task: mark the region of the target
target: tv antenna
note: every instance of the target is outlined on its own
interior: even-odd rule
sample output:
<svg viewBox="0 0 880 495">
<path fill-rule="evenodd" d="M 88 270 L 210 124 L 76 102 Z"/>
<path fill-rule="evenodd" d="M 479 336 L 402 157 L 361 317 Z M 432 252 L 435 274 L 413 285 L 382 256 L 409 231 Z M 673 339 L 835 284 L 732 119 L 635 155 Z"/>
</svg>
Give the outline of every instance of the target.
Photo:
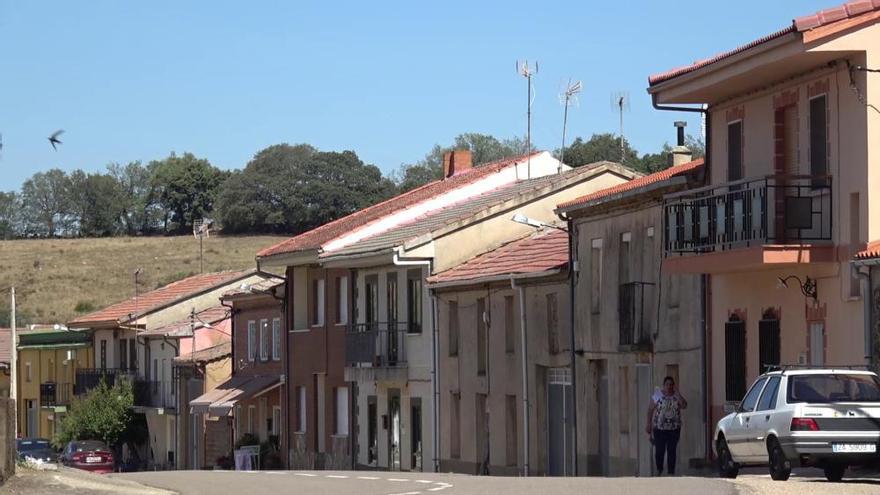
<svg viewBox="0 0 880 495">
<path fill-rule="evenodd" d="M 200 273 L 204 273 L 203 260 L 203 239 L 209 237 L 209 233 L 213 220 L 206 218 L 201 218 L 203 219 L 193 221 L 193 236 L 199 240 L 200 256 Z"/>
<path fill-rule="evenodd" d="M 611 106 L 613 111 L 617 111 L 619 114 L 619 135 L 620 157 L 620 163 L 624 165 L 625 159 L 624 123 L 624 113 L 629 111 L 630 107 L 630 98 L 628 92 L 624 91 L 619 91 L 611 95 Z"/>
<path fill-rule="evenodd" d="M 569 78 L 568 83 L 565 87 L 560 95 L 560 101 L 564 107 L 564 113 L 562 135 L 562 143 L 560 155 L 560 163 L 558 172 L 561 173 L 564 162 L 565 144 L 567 125 L 567 120 L 568 108 L 573 104 L 577 105 L 579 102 L 577 95 L 582 89 L 582 85 L 581 81 L 572 82 L 571 78 Z"/>
<path fill-rule="evenodd" d="M 529 65 L 528 60 L 521 62 L 517 61 L 517 72 L 525 78 L 527 79 L 527 131 L 526 142 L 527 164 L 527 178 L 531 178 L 530 170 L 531 148 L 530 129 L 531 131 L 531 107 L 534 100 L 534 96 L 532 86 L 532 77 L 539 72 L 539 68 L 537 60 L 534 64 L 534 71 Z"/>
</svg>

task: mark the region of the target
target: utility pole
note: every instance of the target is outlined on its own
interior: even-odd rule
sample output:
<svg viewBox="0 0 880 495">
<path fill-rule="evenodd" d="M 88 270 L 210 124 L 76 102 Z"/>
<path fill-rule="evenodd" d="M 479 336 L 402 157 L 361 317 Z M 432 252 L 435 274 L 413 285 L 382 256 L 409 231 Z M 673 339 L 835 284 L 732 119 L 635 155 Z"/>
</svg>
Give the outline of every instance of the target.
<svg viewBox="0 0 880 495">
<path fill-rule="evenodd" d="M 530 168 L 530 160 L 532 151 L 531 146 L 531 107 L 533 99 L 532 94 L 532 86 L 531 81 L 533 75 L 537 74 L 539 69 L 537 61 L 535 62 L 534 71 L 531 70 L 526 60 L 521 64 L 517 63 L 517 69 L 520 74 L 527 79 L 527 134 L 526 138 L 527 144 L 526 150 L 527 156 L 527 179 L 531 179 Z"/>
<path fill-rule="evenodd" d="M 564 162 L 565 145 L 567 125 L 567 119 L 568 109 L 572 101 L 581 90 L 582 86 L 581 82 L 572 83 L 570 79 L 560 98 L 564 107 L 564 114 L 562 134 L 562 145 L 560 149 L 560 164 L 558 173 L 561 173 Z"/>
<path fill-rule="evenodd" d="M 10 374 L 10 397 L 13 401 L 13 405 L 15 413 L 14 432 L 16 438 L 18 435 L 18 415 L 17 392 L 17 344 L 16 321 L 16 305 L 15 288 L 14 285 L 11 289 L 11 341 L 10 348 L 11 353 L 10 365 L 11 369 Z"/>
</svg>

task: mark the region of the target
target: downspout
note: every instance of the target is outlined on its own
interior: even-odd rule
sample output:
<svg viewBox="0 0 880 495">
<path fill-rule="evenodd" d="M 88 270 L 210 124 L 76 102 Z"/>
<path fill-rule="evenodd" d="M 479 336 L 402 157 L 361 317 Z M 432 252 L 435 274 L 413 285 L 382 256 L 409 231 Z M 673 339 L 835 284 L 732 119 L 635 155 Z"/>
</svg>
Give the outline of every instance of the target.
<svg viewBox="0 0 880 495">
<path fill-rule="evenodd" d="M 652 93 L 651 96 L 653 108 L 660 111 L 670 111 L 681 112 L 700 113 L 705 116 L 705 135 L 704 144 L 705 148 L 704 165 L 706 176 L 706 182 L 710 182 L 708 180 L 711 169 L 711 125 L 712 120 L 708 108 L 690 107 L 683 107 L 666 105 L 662 105 L 657 102 L 657 93 Z"/>
<path fill-rule="evenodd" d="M 229 309 L 230 313 L 230 335 L 232 343 L 231 348 L 231 370 L 230 379 L 235 376 L 237 366 L 234 341 L 235 335 L 235 311 L 232 305 L 227 305 L 225 300 L 220 299 L 221 305 Z M 229 434 L 229 445 L 234 447 L 235 441 L 235 434 L 239 432 L 233 431 L 234 423 L 228 428 Z M 234 416 L 234 407 L 231 412 Z M 287 431 L 289 428 L 285 428 Z"/>
<path fill-rule="evenodd" d="M 870 300 L 872 300 L 871 294 L 872 280 L 870 266 L 867 273 L 861 271 L 855 263 L 850 262 L 851 269 L 854 275 L 860 278 L 862 282 L 863 320 L 865 359 L 868 365 L 873 365 L 873 357 L 874 341 L 872 329 Z"/>
<path fill-rule="evenodd" d="M 524 287 L 516 285 L 515 277 L 511 277 L 510 281 L 512 289 L 517 290 L 517 294 L 520 304 L 521 350 L 523 413 L 524 450 L 523 455 L 523 476 L 529 476 L 530 472 L 529 457 L 530 459 L 530 431 L 529 408 L 528 367 L 528 350 L 525 296 Z"/>
<path fill-rule="evenodd" d="M 709 416 L 709 400 L 707 396 L 711 378 L 708 367 L 708 332 L 710 331 L 709 320 L 709 309 L 710 303 L 708 291 L 710 280 L 710 276 L 706 274 L 701 274 L 700 279 L 700 320 L 702 328 L 701 335 L 701 347 L 703 351 L 701 354 L 701 368 L 703 379 L 701 382 L 701 393 L 703 397 L 702 406 L 702 418 L 706 426 L 705 459 L 710 459 L 711 454 L 712 434 Z"/>
<path fill-rule="evenodd" d="M 573 221 L 570 216 L 563 214 L 559 216 L 566 220 L 568 237 L 568 271 L 569 293 L 569 350 L 571 383 L 573 400 L 572 429 L 574 459 L 572 465 L 573 476 L 578 476 L 578 398 L 576 357 L 577 353 L 576 339 L 575 280 L 577 269 L 575 262 L 576 238 L 573 229 Z"/>
<path fill-rule="evenodd" d="M 282 395 L 280 402 L 282 414 L 282 425 L 284 425 L 285 439 L 283 451 L 285 455 L 284 465 L 288 465 L 289 454 L 285 452 L 289 450 L 289 423 L 288 419 L 289 411 L 289 387 L 288 383 L 289 377 L 289 364 L 287 343 L 288 339 L 288 333 L 283 327 L 287 327 L 288 285 L 287 280 L 285 275 L 285 284 L 283 296 L 278 298 L 273 288 L 269 292 L 272 297 L 281 302 L 281 310 L 283 326 L 282 328 L 283 342 L 283 349 L 282 353 L 284 362 L 284 373 L 280 395 Z M 281 425 L 275 426 L 280 427 Z"/>
<path fill-rule="evenodd" d="M 432 456 L 433 472 L 439 472 L 439 465 L 440 453 L 439 444 L 440 440 L 439 435 L 439 395 L 438 358 L 439 330 L 437 326 L 436 310 L 437 312 L 436 296 L 431 289 L 432 349 L 431 348 L 432 360 L 432 391 L 433 395 L 432 406 Z M 433 273 L 433 258 L 402 258 L 399 253 L 399 249 L 395 249 L 393 253 L 393 265 L 398 266 L 427 266 L 429 274 Z"/>
</svg>

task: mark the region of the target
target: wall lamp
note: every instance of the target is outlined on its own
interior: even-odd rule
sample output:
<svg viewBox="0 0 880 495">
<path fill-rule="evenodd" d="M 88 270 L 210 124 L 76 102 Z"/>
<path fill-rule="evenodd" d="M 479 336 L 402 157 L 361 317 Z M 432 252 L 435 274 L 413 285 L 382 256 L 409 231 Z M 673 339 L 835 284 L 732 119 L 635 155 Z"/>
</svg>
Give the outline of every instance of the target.
<svg viewBox="0 0 880 495">
<path fill-rule="evenodd" d="M 510 219 L 514 222 L 529 226 L 537 229 L 546 228 L 550 228 L 566 232 L 569 231 L 565 228 L 561 227 L 548 223 L 528 217 L 520 213 L 517 213 Z"/>
<path fill-rule="evenodd" d="M 787 282 L 791 279 L 796 280 L 803 295 L 812 298 L 815 302 L 817 299 L 817 285 L 816 281 L 808 276 L 807 276 L 803 282 L 797 275 L 792 275 L 785 277 L 777 277 L 778 283 L 776 288 L 788 288 L 789 286 Z"/>
</svg>

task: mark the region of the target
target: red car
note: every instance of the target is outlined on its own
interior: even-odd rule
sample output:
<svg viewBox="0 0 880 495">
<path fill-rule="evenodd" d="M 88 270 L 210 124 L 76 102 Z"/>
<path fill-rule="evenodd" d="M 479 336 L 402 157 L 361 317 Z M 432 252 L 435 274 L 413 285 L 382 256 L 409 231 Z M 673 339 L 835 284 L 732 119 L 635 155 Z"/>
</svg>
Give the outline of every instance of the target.
<svg viewBox="0 0 880 495">
<path fill-rule="evenodd" d="M 100 474 L 112 473 L 114 471 L 115 463 L 114 455 L 104 442 L 94 440 L 70 441 L 60 456 L 60 460 L 63 465 Z"/>
</svg>

